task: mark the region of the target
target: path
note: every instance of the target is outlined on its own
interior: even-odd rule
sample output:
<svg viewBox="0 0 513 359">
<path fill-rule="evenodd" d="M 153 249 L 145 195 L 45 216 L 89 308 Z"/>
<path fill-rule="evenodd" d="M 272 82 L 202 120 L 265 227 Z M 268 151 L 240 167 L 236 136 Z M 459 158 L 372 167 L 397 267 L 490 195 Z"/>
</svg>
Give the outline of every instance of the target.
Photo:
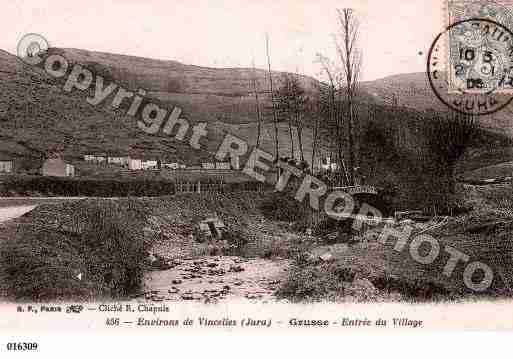
<svg viewBox="0 0 513 359">
<path fill-rule="evenodd" d="M 19 217 L 31 211 L 36 207 L 38 206 L 35 205 L 30 205 L 26 206 L 20 206 L 4 207 L 0 207 L 0 223 L 5 222 L 5 221 Z"/>
</svg>

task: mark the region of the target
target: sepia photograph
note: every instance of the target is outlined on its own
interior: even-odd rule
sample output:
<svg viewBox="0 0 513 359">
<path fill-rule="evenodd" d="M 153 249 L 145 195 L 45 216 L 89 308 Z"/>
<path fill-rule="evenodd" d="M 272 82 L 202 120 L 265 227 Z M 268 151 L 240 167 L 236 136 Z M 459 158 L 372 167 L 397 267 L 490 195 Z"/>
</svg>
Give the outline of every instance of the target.
<svg viewBox="0 0 513 359">
<path fill-rule="evenodd" d="M 513 276 L 513 0 L 403 0 L 153 1 L 122 0 L 77 2 L 16 0 L 3 5 L 0 15 L 0 295 L 0 330 L 21 330 L 23 325 L 39 330 L 79 327 L 136 329 L 194 327 L 200 329 L 248 327 L 290 331 L 298 328 L 418 330 L 424 328 L 513 329 Z M 6 351 L 38 351 L 36 342 L 0 343 Z"/>
</svg>

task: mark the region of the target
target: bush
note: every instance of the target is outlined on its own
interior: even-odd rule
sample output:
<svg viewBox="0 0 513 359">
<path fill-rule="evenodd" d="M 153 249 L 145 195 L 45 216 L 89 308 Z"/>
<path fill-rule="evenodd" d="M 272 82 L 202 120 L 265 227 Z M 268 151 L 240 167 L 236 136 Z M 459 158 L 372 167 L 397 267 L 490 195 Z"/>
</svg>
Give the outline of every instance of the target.
<svg viewBox="0 0 513 359">
<path fill-rule="evenodd" d="M 9 178 L 2 184 L 1 195 L 4 195 L 10 191 L 14 191 L 20 194 L 26 195 L 32 192 L 37 192 L 45 195 L 66 196 L 83 196 L 106 197 L 137 196 L 153 196 L 170 195 L 175 193 L 175 186 L 173 182 L 160 180 L 135 179 L 131 180 L 118 180 L 71 178 L 49 177 L 34 176 L 18 177 L 14 177 Z"/>
<path fill-rule="evenodd" d="M 412 280 L 392 276 L 385 274 L 384 276 L 378 277 L 372 280 L 373 285 L 378 289 L 388 292 L 388 293 L 395 292 L 401 293 L 403 297 L 412 301 L 420 301 L 447 300 L 454 296 L 446 289 L 442 286 L 433 282 L 418 279 Z"/>
<path fill-rule="evenodd" d="M 5 275 L 6 292 L 17 300 L 40 301 L 63 300 L 89 300 L 101 298 L 124 298 L 138 291 L 142 282 L 144 263 L 147 253 L 142 230 L 144 226 L 144 217 L 142 211 L 136 204 L 129 202 L 105 201 L 79 201 L 67 224 L 61 218 L 59 227 L 38 224 L 37 219 L 20 225 L 15 237 L 5 242 L 0 254 L 0 262 Z M 81 280 L 77 277 L 82 274 Z"/>
<path fill-rule="evenodd" d="M 305 301 L 310 302 L 315 301 L 326 300 L 331 294 L 343 293 L 343 284 L 336 272 L 325 266 L 294 265 L 291 270 L 288 277 L 277 290 L 276 295 L 279 298 L 285 298 L 295 302 L 301 302 Z"/>
<path fill-rule="evenodd" d="M 287 192 L 274 192 L 263 202 L 260 209 L 265 217 L 269 219 L 281 221 L 294 222 L 303 220 L 308 217 L 309 214 L 308 201 L 301 203 L 295 200 L 294 196 Z"/>
</svg>

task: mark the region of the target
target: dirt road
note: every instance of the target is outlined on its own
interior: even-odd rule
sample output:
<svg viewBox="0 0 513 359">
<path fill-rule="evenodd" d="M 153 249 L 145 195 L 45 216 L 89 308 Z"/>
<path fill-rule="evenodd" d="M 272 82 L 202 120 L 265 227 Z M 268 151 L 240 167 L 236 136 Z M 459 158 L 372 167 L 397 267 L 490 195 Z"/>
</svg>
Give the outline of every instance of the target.
<svg viewBox="0 0 513 359">
<path fill-rule="evenodd" d="M 19 217 L 26 213 L 31 211 L 32 210 L 37 206 L 35 205 L 26 205 L 24 206 L 23 206 L 0 207 L 0 223 L 5 222 L 5 221 Z"/>
</svg>

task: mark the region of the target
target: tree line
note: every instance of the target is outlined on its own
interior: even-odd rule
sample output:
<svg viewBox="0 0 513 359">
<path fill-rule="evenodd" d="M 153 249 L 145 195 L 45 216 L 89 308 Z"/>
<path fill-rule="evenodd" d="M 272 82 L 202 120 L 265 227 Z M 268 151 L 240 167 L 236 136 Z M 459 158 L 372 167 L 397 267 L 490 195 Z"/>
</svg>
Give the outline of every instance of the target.
<svg viewBox="0 0 513 359">
<path fill-rule="evenodd" d="M 321 156 L 327 154 L 334 165 L 325 178 L 332 186 L 350 186 L 361 184 L 365 179 L 362 168 L 365 158 L 361 158 L 361 146 L 365 144 L 366 127 L 374 127 L 378 128 L 391 125 L 379 123 L 386 120 L 379 105 L 361 102 L 360 80 L 362 71 L 363 50 L 359 47 L 360 25 L 356 12 L 352 9 L 341 9 L 336 11 L 337 31 L 333 38 L 336 56 L 332 59 L 322 54 L 317 54 L 316 59 L 325 80 L 317 83 L 317 88 L 306 90 L 298 73 L 288 73 L 281 75 L 278 87 L 272 73 L 269 46 L 269 37 L 266 38 L 266 53 L 268 62 L 269 90 L 271 105 L 266 107 L 258 96 L 259 91 L 255 74 L 252 80 L 252 90 L 255 96 L 257 124 L 256 145 L 261 144 L 262 125 L 267 114 L 271 114 L 274 126 L 275 158 L 280 158 L 280 142 L 286 140 L 278 137 L 278 123 L 285 123 L 288 131 L 289 153 L 281 158 L 311 172 L 315 171 L 314 163 L 318 162 Z M 475 117 L 448 112 L 427 111 L 421 112 L 413 110 L 403 111 L 394 95 L 394 101 L 388 105 L 392 112 L 397 111 L 397 117 L 410 117 L 409 130 L 424 139 L 424 154 L 418 158 L 419 167 L 444 181 L 445 199 L 455 192 L 455 167 L 479 127 Z M 304 131 L 306 127 L 313 132 L 313 142 L 308 165 L 304 147 Z M 391 122 L 403 120 L 399 118 L 390 120 Z"/>
</svg>

